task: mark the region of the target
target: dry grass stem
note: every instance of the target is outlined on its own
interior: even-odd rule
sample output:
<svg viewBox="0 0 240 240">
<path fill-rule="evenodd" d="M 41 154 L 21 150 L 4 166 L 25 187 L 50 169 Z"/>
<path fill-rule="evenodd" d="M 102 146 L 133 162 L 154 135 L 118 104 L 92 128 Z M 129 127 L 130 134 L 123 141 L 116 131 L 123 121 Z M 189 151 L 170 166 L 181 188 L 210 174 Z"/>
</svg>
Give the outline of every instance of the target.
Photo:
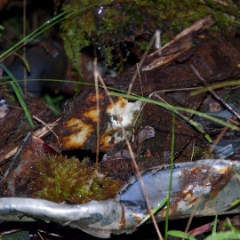
<svg viewBox="0 0 240 240">
<path fill-rule="evenodd" d="M 33 115 L 33 119 L 37 120 L 39 122 L 45 126 L 45 127 L 49 129 L 56 138 L 58 143 L 59 149 L 61 149 L 61 147 L 58 136 L 57 135 L 52 129 L 53 127 L 47 124 L 36 116 Z M 40 137 L 35 134 L 35 133 L 33 134 L 37 137 Z M 57 122 L 59 120 L 58 118 Z"/>
<path fill-rule="evenodd" d="M 97 121 L 96 136 L 97 140 L 96 147 L 96 166 L 98 166 L 99 156 L 100 140 L 99 138 L 100 134 L 100 121 L 99 116 L 100 112 L 99 105 L 99 97 L 98 80 L 98 73 L 100 76 L 100 74 L 97 67 L 97 58 L 95 58 L 94 61 L 94 75 L 95 85 L 96 97 L 96 101 L 97 117 Z"/>
<path fill-rule="evenodd" d="M 135 73 L 134 74 L 129 85 L 128 91 L 127 94 L 129 95 L 131 92 L 133 84 L 138 74 L 139 70 L 140 69 L 141 69 L 143 63 L 147 56 L 150 49 L 154 42 L 156 37 L 156 33 L 155 33 L 150 41 L 150 42 L 141 59 L 138 65 L 139 69 L 136 69 Z"/>
</svg>

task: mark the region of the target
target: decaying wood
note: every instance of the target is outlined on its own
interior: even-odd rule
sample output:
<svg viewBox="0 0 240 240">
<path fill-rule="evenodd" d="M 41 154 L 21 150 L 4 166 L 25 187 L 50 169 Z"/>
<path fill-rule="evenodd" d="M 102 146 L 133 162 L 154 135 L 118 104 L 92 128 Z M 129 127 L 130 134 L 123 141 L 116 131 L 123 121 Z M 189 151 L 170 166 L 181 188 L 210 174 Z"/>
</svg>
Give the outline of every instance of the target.
<svg viewBox="0 0 240 240">
<path fill-rule="evenodd" d="M 193 41 L 194 38 L 201 33 L 211 27 L 214 23 L 214 22 L 210 16 L 206 16 L 189 27 L 184 30 L 179 34 L 171 41 L 161 48 L 161 54 L 159 54 L 159 50 L 157 50 L 148 56 L 144 62 L 142 66 L 141 71 L 147 71 L 164 66 L 172 62 L 178 57 L 191 48 Z"/>
<path fill-rule="evenodd" d="M 240 44 L 236 37 L 228 37 L 216 32 L 214 36 L 204 35 L 199 36 L 194 39 L 194 46 L 182 55 L 177 58 L 174 63 L 163 67 L 154 68 L 151 70 L 140 70 L 140 77 L 137 77 L 132 86 L 132 93 L 147 96 L 153 92 L 166 89 L 177 89 L 191 87 L 202 86 L 201 82 L 192 70 L 191 65 L 195 66 L 201 74 L 201 75 L 209 84 L 212 83 L 234 79 L 238 79 L 240 76 L 240 68 L 238 68 L 240 52 Z M 113 78 L 105 78 L 104 81 L 107 86 L 116 88 L 122 90 L 127 91 L 135 69 L 131 67 L 130 69 L 118 76 Z"/>
<path fill-rule="evenodd" d="M 16 153 L 21 142 L 20 141 L 17 143 L 13 144 L 11 143 L 2 148 L 1 147 L 0 158 L 0 163 L 1 165 L 5 163 L 6 160 L 14 156 Z M 44 126 L 40 128 L 33 132 L 33 135 L 39 138 L 42 138 L 50 134 L 51 132 L 49 128 L 54 128 L 58 123 L 60 119 L 59 117 L 57 120 L 52 123 L 49 123 L 48 126 Z"/>
</svg>

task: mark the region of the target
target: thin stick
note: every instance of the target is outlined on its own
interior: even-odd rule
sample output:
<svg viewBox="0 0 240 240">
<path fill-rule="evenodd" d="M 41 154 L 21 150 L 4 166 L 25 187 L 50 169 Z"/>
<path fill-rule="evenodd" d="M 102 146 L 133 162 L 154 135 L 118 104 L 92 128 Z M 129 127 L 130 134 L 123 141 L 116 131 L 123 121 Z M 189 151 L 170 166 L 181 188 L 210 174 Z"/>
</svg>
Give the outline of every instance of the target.
<svg viewBox="0 0 240 240">
<path fill-rule="evenodd" d="M 189 229 L 193 218 L 195 213 L 197 209 L 201 199 L 203 195 L 203 194 L 202 192 L 196 202 L 196 205 L 195 205 L 193 210 L 192 213 L 189 218 L 184 232 L 188 232 Z M 185 238 L 181 239 L 184 240 L 184 239 Z"/>
<path fill-rule="evenodd" d="M 240 121 L 240 115 L 228 104 L 221 98 L 211 89 L 208 89 L 208 90 L 216 99 L 218 101 L 229 110 L 232 114 L 236 116 L 239 121 Z M 208 86 L 209 88 L 209 84 L 206 81 L 200 74 L 197 70 L 192 64 L 191 67 L 193 71 L 201 81 L 202 82 L 204 86 Z"/>
<path fill-rule="evenodd" d="M 224 127 L 213 143 L 208 152 L 209 155 L 213 152 L 215 148 L 218 143 L 222 138 L 225 133 L 226 133 L 229 128 L 228 127 Z"/>
<path fill-rule="evenodd" d="M 191 163 L 194 155 L 195 149 L 195 137 L 193 140 L 193 148 L 191 156 Z"/>
<path fill-rule="evenodd" d="M 96 134 L 97 138 L 96 149 L 96 168 L 98 165 L 99 155 L 100 141 L 100 137 L 99 139 L 100 133 L 100 121 L 99 116 L 100 112 L 99 105 L 99 97 L 98 80 L 98 74 L 101 74 L 98 72 L 97 63 L 97 58 L 95 58 L 94 61 L 94 71 L 95 87 L 96 95 L 96 99 L 97 117 L 96 115 L 97 125 Z"/>
<path fill-rule="evenodd" d="M 150 41 L 150 42 L 147 49 L 145 51 L 139 63 L 139 68 L 138 70 L 137 68 L 133 76 L 129 85 L 128 91 L 127 94 L 129 95 L 131 92 L 133 85 L 134 82 L 138 74 L 139 69 L 142 69 L 141 68 L 143 63 L 147 56 L 150 49 L 153 44 L 156 37 L 156 33 L 155 33 Z"/>
<path fill-rule="evenodd" d="M 39 122 L 49 129 L 56 138 L 58 143 L 59 148 L 61 151 L 61 147 L 58 136 L 57 135 L 48 124 L 43 121 L 37 117 L 38 116 L 33 115 L 33 119 L 37 120 Z"/>
<path fill-rule="evenodd" d="M 45 240 L 44 239 L 41 235 L 39 231 L 37 231 L 37 233 L 41 239 L 41 240 Z"/>
<path fill-rule="evenodd" d="M 31 135 L 31 132 L 28 132 L 27 134 L 20 145 L 16 153 L 13 158 L 12 157 L 11 163 L 9 167 L 5 173 L 4 176 L 5 179 L 9 173 L 12 169 L 16 162 L 20 154 L 27 142 Z"/>
<path fill-rule="evenodd" d="M 126 132 L 121 123 L 121 120 L 117 113 L 116 112 L 116 117 L 119 123 L 120 123 L 121 129 L 125 138 L 126 143 L 132 160 L 135 168 L 142 188 L 143 194 L 145 198 L 148 210 L 151 215 L 152 220 L 157 233 L 160 240 L 163 240 L 163 238 L 159 229 L 158 228 L 156 220 L 154 215 L 153 215 L 150 203 L 144 183 L 142 177 L 135 159 L 134 154 L 133 152 L 128 138 Z M 106 93 L 109 98 L 109 100 L 113 107 L 115 105 L 112 99 L 102 78 L 100 74 L 98 72 L 98 78 L 100 81 Z"/>
</svg>

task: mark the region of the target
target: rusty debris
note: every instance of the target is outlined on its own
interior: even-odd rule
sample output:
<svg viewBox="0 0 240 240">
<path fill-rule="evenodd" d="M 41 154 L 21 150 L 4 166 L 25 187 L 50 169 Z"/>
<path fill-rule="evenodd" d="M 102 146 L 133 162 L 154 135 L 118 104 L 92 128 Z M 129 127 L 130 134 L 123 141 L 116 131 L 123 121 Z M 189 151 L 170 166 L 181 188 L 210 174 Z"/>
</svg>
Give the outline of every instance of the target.
<svg viewBox="0 0 240 240">
<path fill-rule="evenodd" d="M 121 190 L 116 200 L 98 201 L 91 201 L 88 203 L 80 205 L 59 204 L 40 199 L 20 198 L 0 198 L 0 220 L 7 221 L 31 221 L 38 219 L 49 221 L 53 221 L 65 225 L 80 229 L 94 236 L 102 238 L 109 238 L 111 234 L 131 233 L 147 214 L 147 209 L 144 195 L 138 179 L 134 176 Z M 238 192 L 234 190 L 239 188 L 239 183 L 235 177 L 233 171 L 240 172 L 240 163 L 223 160 L 215 160 L 210 159 L 193 162 L 176 164 L 173 169 L 171 202 L 169 216 L 170 219 L 182 218 L 190 216 L 194 208 L 196 208 L 195 216 L 236 213 L 240 211 L 239 206 L 228 209 L 233 200 L 239 197 Z M 169 165 L 162 168 L 153 168 L 142 172 L 142 178 L 146 187 L 151 207 L 154 208 L 167 196 L 168 191 L 169 169 Z M 164 208 L 156 214 L 157 221 L 162 221 L 165 219 L 166 209 Z"/>
</svg>

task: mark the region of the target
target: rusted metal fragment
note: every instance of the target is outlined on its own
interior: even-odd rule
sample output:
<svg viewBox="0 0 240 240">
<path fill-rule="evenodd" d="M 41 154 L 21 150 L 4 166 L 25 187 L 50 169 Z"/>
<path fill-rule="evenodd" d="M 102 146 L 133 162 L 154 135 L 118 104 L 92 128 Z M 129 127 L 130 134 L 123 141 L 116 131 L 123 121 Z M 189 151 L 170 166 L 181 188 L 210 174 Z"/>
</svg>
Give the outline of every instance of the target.
<svg viewBox="0 0 240 240">
<path fill-rule="evenodd" d="M 141 95 L 142 91 L 145 96 L 153 92 L 160 90 L 189 87 L 194 87 L 202 84 L 201 83 L 191 69 L 191 65 L 194 65 L 204 79 L 206 79 L 209 83 L 213 83 L 213 82 L 239 78 L 240 74 L 240 69 L 238 65 L 240 61 L 240 43 L 235 41 L 235 39 L 227 39 L 218 33 L 217 32 L 215 37 L 211 37 L 202 35 L 194 39 L 194 47 L 192 47 L 193 53 L 184 63 L 185 64 L 179 63 L 169 65 L 163 68 L 155 68 L 150 71 L 140 71 L 141 80 L 138 75 L 133 84 L 132 92 Z M 105 83 L 110 86 L 127 91 L 133 75 L 137 67 L 131 67 L 129 70 L 114 78 L 106 78 Z"/>
<path fill-rule="evenodd" d="M 143 219 L 143 214 L 139 214 L 138 212 L 133 212 L 132 209 L 124 205 L 117 201 L 112 200 L 104 201 L 92 201 L 85 204 L 77 205 L 59 204 L 49 201 L 41 199 L 21 198 L 0 198 L 0 221 L 20 221 L 24 222 L 34 221 L 37 219 L 47 221 L 57 222 L 62 225 L 80 229 L 85 232 L 94 236 L 102 238 L 109 238 L 111 233 L 118 234 L 125 233 L 123 232 L 131 233 L 133 227 Z"/>
<path fill-rule="evenodd" d="M 177 164 L 174 165 L 172 177 L 173 181 L 172 184 L 171 201 L 169 217 L 171 219 L 175 219 L 188 216 L 194 212 L 196 206 L 195 216 L 206 216 L 218 214 L 227 214 L 231 212 L 240 212 L 239 205 L 231 209 L 229 207 L 233 200 L 237 199 L 240 195 L 233 190 L 239 187 L 239 182 L 234 176 L 233 170 L 239 172 L 239 162 L 233 162 L 225 160 L 200 160 L 200 161 Z M 142 172 L 142 176 L 149 199 L 151 207 L 155 207 L 160 203 L 163 198 L 167 196 L 169 179 L 169 167 L 158 168 L 156 167 Z M 132 177 L 120 193 L 119 197 L 122 202 L 132 202 L 133 210 L 136 206 L 144 211 L 147 209 L 145 200 L 139 180 L 135 177 Z M 166 210 L 162 209 L 156 216 L 157 220 L 160 221 L 165 219 Z"/>
<path fill-rule="evenodd" d="M 122 189 L 115 200 L 99 201 L 91 201 L 85 204 L 59 204 L 41 199 L 19 198 L 0 198 L 0 221 L 34 221 L 34 219 L 40 219 L 46 221 L 53 221 L 63 225 L 78 228 L 94 236 L 102 238 L 109 238 L 111 233 L 115 234 L 130 233 L 136 230 L 140 223 L 147 215 L 148 211 L 140 182 L 137 177 L 132 177 Z M 235 171 L 240 173 L 240 163 L 227 160 L 216 160 L 208 159 L 185 163 L 175 164 L 172 175 L 172 184 L 170 200 L 169 219 L 174 219 L 188 217 L 191 213 L 198 217 L 205 215 L 220 215 L 240 212 L 240 207 L 237 206 L 228 210 L 227 208 L 235 199 L 239 198 L 239 191 L 235 190 L 239 188 L 239 183 L 233 172 Z M 146 170 L 141 173 L 148 197 L 151 209 L 157 207 L 161 201 L 168 195 L 170 172 L 170 165 L 166 166 L 160 166 Z M 164 208 L 155 215 L 157 221 L 164 221 L 166 216 L 166 208 Z"/>
<path fill-rule="evenodd" d="M 68 103 L 61 121 L 54 129 L 59 138 L 60 143 L 63 150 L 74 149 L 91 149 L 92 151 L 96 151 L 97 128 L 98 115 L 99 113 L 100 135 L 99 137 L 100 141 L 100 151 L 114 151 L 120 150 L 125 143 L 125 138 L 121 129 L 121 125 L 126 129 L 128 136 L 130 135 L 134 124 L 134 121 L 141 108 L 142 103 L 140 101 L 134 102 L 130 102 L 120 97 L 113 97 L 114 106 L 110 104 L 108 97 L 103 90 L 99 89 L 99 104 L 100 114 L 97 110 L 96 95 L 95 90 L 86 91 L 71 102 Z M 120 119 L 121 123 L 118 120 Z"/>
</svg>

